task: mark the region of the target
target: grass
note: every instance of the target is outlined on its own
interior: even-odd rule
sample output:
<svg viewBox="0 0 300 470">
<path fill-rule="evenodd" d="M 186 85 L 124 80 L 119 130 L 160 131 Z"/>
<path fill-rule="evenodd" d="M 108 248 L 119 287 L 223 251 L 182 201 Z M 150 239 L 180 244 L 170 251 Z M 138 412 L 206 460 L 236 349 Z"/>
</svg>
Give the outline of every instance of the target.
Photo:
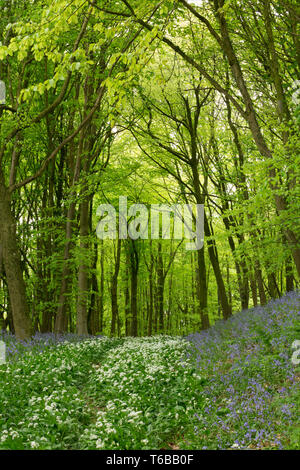
<svg viewBox="0 0 300 470">
<path fill-rule="evenodd" d="M 17 342 L 13 336 L 1 334 L 8 347 L 8 362 L 0 367 L 0 449 L 231 449 L 300 449 L 299 396 L 299 367 L 291 362 L 293 340 L 300 339 L 299 317 L 300 307 L 299 293 L 293 293 L 264 307 L 241 312 L 226 322 L 219 322 L 210 330 L 184 338 L 167 336 L 114 339 L 103 337 L 79 338 L 73 335 L 58 337 L 51 335 L 38 335 L 27 343 Z"/>
</svg>

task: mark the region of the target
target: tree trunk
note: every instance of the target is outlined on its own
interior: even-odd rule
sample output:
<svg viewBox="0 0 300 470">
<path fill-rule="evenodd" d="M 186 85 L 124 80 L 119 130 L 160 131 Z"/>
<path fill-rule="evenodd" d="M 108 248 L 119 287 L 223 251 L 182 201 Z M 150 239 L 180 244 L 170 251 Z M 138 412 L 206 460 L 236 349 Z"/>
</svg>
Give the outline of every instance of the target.
<svg viewBox="0 0 300 470">
<path fill-rule="evenodd" d="M 118 277 L 120 268 L 121 246 L 121 240 L 122 239 L 118 238 L 117 243 L 117 247 L 115 261 L 115 266 L 113 275 L 111 281 L 111 306 L 112 310 L 111 331 L 111 336 L 115 336 L 118 319 L 119 315 L 118 308 Z"/>
<path fill-rule="evenodd" d="M 257 291 L 257 286 L 255 277 L 254 277 L 252 273 L 250 276 L 250 284 L 252 296 L 253 304 L 255 308 L 258 304 Z"/>
<path fill-rule="evenodd" d="M 125 288 L 125 293 L 124 297 L 125 301 L 125 336 L 129 336 L 131 331 L 130 318 L 130 300 L 129 281 L 129 269 L 127 264 L 126 269 Z"/>
<path fill-rule="evenodd" d="M 153 311 L 154 307 L 153 302 L 153 267 L 154 261 L 153 259 L 152 244 L 150 239 L 150 254 L 149 275 L 149 306 L 148 327 L 148 336 L 152 336 L 153 320 Z"/>
<path fill-rule="evenodd" d="M 82 335 L 88 335 L 88 328 L 87 324 L 88 316 L 89 283 L 89 245 L 87 238 L 89 234 L 89 200 L 87 199 L 80 204 L 80 252 L 81 260 L 78 272 L 78 289 L 77 312 L 77 322 L 76 324 L 77 334 Z"/>
<path fill-rule="evenodd" d="M 131 268 L 131 312 L 132 316 L 131 331 L 131 335 L 135 337 L 138 335 L 138 329 L 137 306 L 137 299 L 138 277 L 139 259 L 135 241 L 131 239 L 131 250 L 130 254 Z"/>
<path fill-rule="evenodd" d="M 258 287 L 260 302 L 261 305 L 265 305 L 267 302 L 264 286 L 263 281 L 262 274 L 259 261 L 257 259 L 254 261 L 255 275 L 255 279 L 256 277 Z"/>
<path fill-rule="evenodd" d="M 202 248 L 197 250 L 197 269 L 196 273 L 197 285 L 197 293 L 199 310 L 201 322 L 201 326 L 203 330 L 210 327 L 210 323 L 207 308 L 207 299 L 208 291 L 207 287 L 206 270 L 204 246 Z M 193 138 L 193 134 L 191 134 L 191 148 L 193 159 L 192 157 L 191 166 L 193 178 L 193 184 L 195 195 L 196 203 L 200 205 L 205 203 L 204 197 L 201 193 L 201 189 L 198 170 L 197 153 L 195 143 L 195 139 Z"/>
<path fill-rule="evenodd" d="M 210 238 L 213 234 L 211 229 L 210 229 L 206 214 L 204 214 L 204 226 L 205 236 L 209 239 L 207 243 L 209 256 L 214 272 L 219 292 L 221 305 L 224 319 L 228 319 L 232 314 L 232 312 L 228 300 L 224 282 L 221 271 L 219 263 L 218 256 L 215 244 Z"/>
<path fill-rule="evenodd" d="M 157 294 L 158 316 L 158 332 L 163 334 L 164 326 L 164 295 L 165 281 L 163 261 L 162 254 L 162 246 L 160 240 L 158 240 L 158 246 L 157 269 Z"/>
<path fill-rule="evenodd" d="M 69 208 L 67 213 L 66 232 L 66 238 L 64 251 L 63 268 L 61 278 L 61 284 L 57 310 L 55 322 L 55 328 L 54 330 L 56 334 L 62 333 L 67 330 L 67 325 L 68 321 L 67 316 L 67 295 L 69 291 L 69 287 L 71 274 L 70 257 L 71 250 L 72 244 L 72 230 L 73 220 L 75 216 L 75 203 L 72 202 Z"/>
<path fill-rule="evenodd" d="M 0 241 L 2 248 L 3 263 L 6 277 L 10 300 L 15 333 L 18 339 L 26 340 L 30 338 L 32 330 L 29 314 L 29 309 L 26 296 L 26 290 L 21 267 L 21 258 L 16 236 L 16 222 L 11 211 L 11 199 L 7 189 L 1 181 L 0 184 L 0 218 L 1 222 Z"/>
<path fill-rule="evenodd" d="M 102 333 L 103 331 L 103 326 L 104 306 L 104 251 L 103 240 L 100 240 L 100 282 L 99 303 L 99 332 Z"/>
<path fill-rule="evenodd" d="M 286 262 L 285 267 L 286 285 L 286 292 L 289 292 L 294 290 L 294 279 L 292 265 L 290 257 Z"/>
<path fill-rule="evenodd" d="M 99 291 L 97 275 L 98 250 L 98 244 L 96 241 L 94 244 L 94 257 L 92 270 L 92 277 L 91 284 L 92 290 L 91 297 L 91 301 L 88 318 L 88 330 L 90 334 L 94 335 L 99 332 Z"/>
<path fill-rule="evenodd" d="M 210 327 L 210 323 L 207 310 L 208 305 L 207 302 L 207 288 L 206 269 L 204 248 L 203 246 L 201 249 L 197 251 L 196 280 L 197 280 L 196 287 L 197 298 L 198 304 L 198 308 L 200 313 L 201 327 L 202 330 L 208 329 Z"/>
</svg>

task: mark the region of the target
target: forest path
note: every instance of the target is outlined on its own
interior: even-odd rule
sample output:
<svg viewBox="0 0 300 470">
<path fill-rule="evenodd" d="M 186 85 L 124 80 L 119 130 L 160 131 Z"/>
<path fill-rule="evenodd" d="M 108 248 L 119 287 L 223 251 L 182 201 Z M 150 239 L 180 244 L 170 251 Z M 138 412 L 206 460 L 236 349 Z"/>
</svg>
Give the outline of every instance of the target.
<svg viewBox="0 0 300 470">
<path fill-rule="evenodd" d="M 176 443 L 183 432 L 186 425 L 190 423 L 194 408 L 198 410 L 202 405 L 203 399 L 199 394 L 199 403 L 195 397 L 194 386 L 196 381 L 194 371 L 183 360 L 186 354 L 187 346 L 186 342 L 179 338 L 165 336 L 153 338 L 127 338 L 123 340 L 106 340 L 111 343 L 104 353 L 102 348 L 101 359 L 93 363 L 90 373 L 82 388 L 82 392 L 91 415 L 90 422 L 80 439 L 80 448 L 115 449 L 159 449 L 166 448 L 170 449 L 179 448 Z"/>
</svg>

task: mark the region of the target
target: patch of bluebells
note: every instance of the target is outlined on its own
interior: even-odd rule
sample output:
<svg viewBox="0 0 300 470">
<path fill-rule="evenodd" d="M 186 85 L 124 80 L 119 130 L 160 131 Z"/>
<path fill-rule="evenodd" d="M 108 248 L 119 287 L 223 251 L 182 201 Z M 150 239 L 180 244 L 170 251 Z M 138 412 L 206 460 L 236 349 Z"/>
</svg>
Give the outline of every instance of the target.
<svg viewBox="0 0 300 470">
<path fill-rule="evenodd" d="M 186 338 L 190 342 L 189 358 L 193 358 L 197 366 L 206 377 L 206 382 L 201 392 L 205 397 L 208 405 L 196 415 L 195 444 L 201 448 L 236 449 L 300 448 L 299 435 L 299 380 L 300 376 L 299 367 L 291 362 L 292 351 L 291 346 L 295 339 L 300 339 L 300 291 L 295 291 L 278 300 L 273 300 L 266 306 L 253 308 L 235 315 L 226 321 L 220 321 L 207 331 L 190 335 Z M 297 442 L 291 442 L 290 436 L 297 430 Z"/>
<path fill-rule="evenodd" d="M 4 341 L 6 345 L 6 360 L 8 361 L 17 360 L 25 354 L 29 352 L 40 353 L 44 352 L 48 347 L 55 347 L 61 344 L 68 343 L 75 343 L 94 338 L 92 335 L 86 336 L 82 336 L 71 333 L 60 334 L 48 333 L 41 333 L 37 332 L 28 340 L 19 340 L 12 334 L 3 330 L 0 333 L 0 341 Z"/>
</svg>

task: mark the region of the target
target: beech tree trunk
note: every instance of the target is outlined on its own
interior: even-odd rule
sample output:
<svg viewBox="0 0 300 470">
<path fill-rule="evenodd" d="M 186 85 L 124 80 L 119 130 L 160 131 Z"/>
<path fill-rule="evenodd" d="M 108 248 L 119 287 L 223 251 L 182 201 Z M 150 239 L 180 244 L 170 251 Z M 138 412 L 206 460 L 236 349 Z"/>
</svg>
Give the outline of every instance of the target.
<svg viewBox="0 0 300 470">
<path fill-rule="evenodd" d="M 286 291 L 289 292 L 294 290 L 294 278 L 293 274 L 292 263 L 290 258 L 287 259 L 285 266 L 286 284 Z"/>
<path fill-rule="evenodd" d="M 164 297 L 165 281 L 163 261 L 162 254 L 162 247 L 160 239 L 158 242 L 158 246 L 157 269 L 157 293 L 158 315 L 158 332 L 163 334 L 164 326 Z"/>
<path fill-rule="evenodd" d="M 255 308 L 258 304 L 257 291 L 257 286 L 255 277 L 251 273 L 250 279 L 250 283 L 251 291 L 252 295 L 253 305 Z"/>
<path fill-rule="evenodd" d="M 228 319 L 232 314 L 231 308 L 229 304 L 224 282 L 221 271 L 216 246 L 215 244 L 210 238 L 213 234 L 211 230 L 205 213 L 204 216 L 204 227 L 205 235 L 208 239 L 207 246 L 208 244 L 208 250 L 209 256 L 214 272 L 218 288 L 223 315 L 223 319 Z"/>
<path fill-rule="evenodd" d="M 152 336 L 153 320 L 153 311 L 154 307 L 153 302 L 153 267 L 154 261 L 152 249 L 152 243 L 150 239 L 150 254 L 149 275 L 149 305 L 148 326 L 148 336 Z"/>
<path fill-rule="evenodd" d="M 80 241 L 81 259 L 78 272 L 78 288 L 77 311 L 77 320 L 76 327 L 78 335 L 88 335 L 88 307 L 89 285 L 89 267 L 88 254 L 89 246 L 87 238 L 89 234 L 89 200 L 87 199 L 80 204 Z"/>
<path fill-rule="evenodd" d="M 72 228 L 73 220 L 75 216 L 75 203 L 71 203 L 67 213 L 66 232 L 66 238 L 64 251 L 64 255 L 63 268 L 61 278 L 61 284 L 55 323 L 55 328 L 54 330 L 56 334 L 62 333 L 67 330 L 67 325 L 68 321 L 67 316 L 67 299 L 66 297 L 69 291 L 69 286 L 71 273 L 70 262 L 70 255 L 72 244 L 71 237 L 72 239 Z"/>
<path fill-rule="evenodd" d="M 119 316 L 118 307 L 118 277 L 120 268 L 121 248 L 121 240 L 122 239 L 118 238 L 117 243 L 117 247 L 115 261 L 115 266 L 113 275 L 111 281 L 111 305 L 112 311 L 111 332 L 111 336 L 115 336 L 117 324 Z"/>
<path fill-rule="evenodd" d="M 29 339 L 32 331 L 29 313 L 29 307 L 27 301 L 25 283 L 23 277 L 21 265 L 21 257 L 16 236 L 16 222 L 11 211 L 11 201 L 9 192 L 2 181 L 0 183 L 0 217 L 1 223 L 0 238 L 0 242 L 2 249 L 2 256 L 9 294 L 15 333 L 17 338 L 22 340 Z"/>
<path fill-rule="evenodd" d="M 126 269 L 125 288 L 124 298 L 125 300 L 125 335 L 129 337 L 131 329 L 130 324 L 130 300 L 129 281 L 129 269 L 127 264 Z"/>
<path fill-rule="evenodd" d="M 136 242 L 133 240 L 131 240 L 130 263 L 131 261 L 131 312 L 132 316 L 131 329 L 131 335 L 136 337 L 138 333 L 138 329 L 137 306 L 137 296 L 138 280 L 139 258 L 136 246 Z"/>
</svg>

